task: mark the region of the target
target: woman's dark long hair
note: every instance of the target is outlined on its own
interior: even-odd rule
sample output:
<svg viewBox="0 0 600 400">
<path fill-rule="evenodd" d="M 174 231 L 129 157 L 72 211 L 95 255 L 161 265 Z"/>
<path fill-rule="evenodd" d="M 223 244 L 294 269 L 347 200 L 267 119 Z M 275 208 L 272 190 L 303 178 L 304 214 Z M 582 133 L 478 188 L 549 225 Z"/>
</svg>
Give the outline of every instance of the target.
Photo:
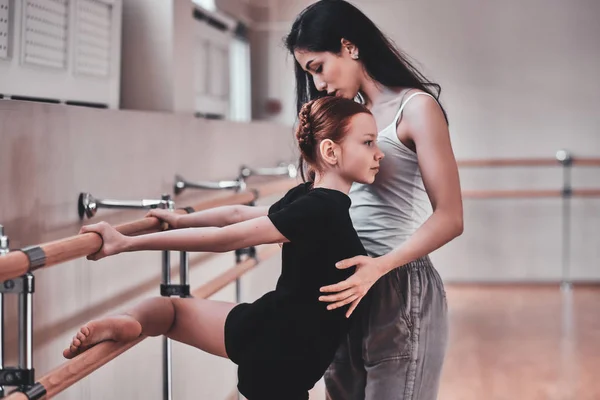
<svg viewBox="0 0 600 400">
<path fill-rule="evenodd" d="M 320 0 L 304 9 L 295 20 L 285 42 L 288 51 L 293 55 L 296 49 L 305 50 L 313 52 L 330 52 L 338 55 L 341 50 L 341 40 L 346 39 L 355 45 L 359 50 L 360 59 L 370 77 L 377 82 L 388 87 L 399 87 L 419 89 L 432 95 L 439 101 L 441 89 L 439 85 L 430 81 L 409 62 L 408 57 L 395 47 L 392 43 L 377 27 L 369 18 L 353 5 L 343 0 Z M 295 65 L 297 104 L 298 113 L 306 102 L 327 95 L 317 90 L 311 77 L 296 60 Z M 445 110 L 441 109 L 447 121 L 447 116 Z"/>
</svg>

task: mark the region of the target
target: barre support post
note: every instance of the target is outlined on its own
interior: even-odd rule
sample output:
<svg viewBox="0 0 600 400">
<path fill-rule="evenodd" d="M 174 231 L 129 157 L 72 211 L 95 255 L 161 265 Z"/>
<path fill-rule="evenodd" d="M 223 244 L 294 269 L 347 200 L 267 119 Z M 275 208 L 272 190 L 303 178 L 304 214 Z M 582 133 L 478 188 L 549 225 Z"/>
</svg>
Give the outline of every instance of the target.
<svg viewBox="0 0 600 400">
<path fill-rule="evenodd" d="M 167 337 L 163 335 L 163 400 L 172 400 L 172 345 L 171 340 Z M 162 275 L 161 296 L 169 295 L 163 293 L 163 288 L 169 288 L 171 285 L 171 272 L 170 251 L 162 251 Z M 164 194 L 162 198 L 166 203 L 167 207 L 163 207 L 173 211 L 174 209 L 174 205 L 169 194 Z"/>
<path fill-rule="evenodd" d="M 32 354 L 33 344 L 33 309 L 34 277 L 32 273 L 28 273 L 22 277 L 23 281 L 22 290 L 19 294 L 19 368 L 23 370 L 33 371 L 33 358 Z M 33 384 L 33 374 L 31 384 Z"/>
<path fill-rule="evenodd" d="M 0 286 L 0 397 L 4 397 L 5 393 L 4 386 L 17 386 L 22 391 L 29 391 L 35 384 L 35 371 L 33 367 L 33 309 L 34 275 L 28 271 L 25 275 L 2 282 Z M 4 307 L 3 300 L 6 293 L 16 294 L 18 298 L 18 363 L 16 367 L 4 367 Z M 4 229 L 0 224 L 0 257 L 10 253 L 8 237 L 4 235 Z M 36 248 L 20 250 L 30 256 L 36 252 Z"/>
<path fill-rule="evenodd" d="M 563 174 L 562 203 L 562 210 L 561 214 L 562 218 L 561 253 L 561 288 L 565 291 L 569 291 L 571 288 L 570 265 L 571 259 L 570 255 L 571 237 L 571 199 L 573 194 L 572 183 L 572 174 L 573 157 L 567 150 L 559 150 L 556 154 L 556 159 L 562 166 Z"/>
<path fill-rule="evenodd" d="M 4 370 L 4 293 L 0 291 L 0 371 Z M 0 224 L 0 256 L 6 255 L 9 251 L 9 241 L 8 237 L 4 235 L 4 227 Z M 5 394 L 4 387 L 0 385 L 0 398 L 3 398 Z"/>
</svg>

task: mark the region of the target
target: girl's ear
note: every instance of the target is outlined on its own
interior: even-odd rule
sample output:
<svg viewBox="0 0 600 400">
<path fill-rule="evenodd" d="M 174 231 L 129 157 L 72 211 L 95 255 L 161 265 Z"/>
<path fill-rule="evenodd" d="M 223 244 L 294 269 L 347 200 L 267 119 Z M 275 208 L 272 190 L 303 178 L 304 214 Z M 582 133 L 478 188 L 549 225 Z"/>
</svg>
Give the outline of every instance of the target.
<svg viewBox="0 0 600 400">
<path fill-rule="evenodd" d="M 320 152 L 324 162 L 327 164 L 332 166 L 337 165 L 338 160 L 337 151 L 337 146 L 332 140 L 328 139 L 323 139 L 320 144 Z"/>
</svg>

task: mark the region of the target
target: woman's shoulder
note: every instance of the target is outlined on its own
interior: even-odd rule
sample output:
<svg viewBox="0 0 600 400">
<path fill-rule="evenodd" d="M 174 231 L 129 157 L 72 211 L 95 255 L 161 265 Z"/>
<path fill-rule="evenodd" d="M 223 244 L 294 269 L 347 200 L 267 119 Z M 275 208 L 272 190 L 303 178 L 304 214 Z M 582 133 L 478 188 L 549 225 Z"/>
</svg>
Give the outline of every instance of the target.
<svg viewBox="0 0 600 400">
<path fill-rule="evenodd" d="M 390 89 L 391 93 L 387 94 L 388 99 L 383 101 L 377 106 L 377 110 L 374 109 L 374 115 L 381 130 L 390 128 L 404 119 L 407 113 L 415 114 L 415 110 L 421 110 L 423 105 L 428 101 L 435 104 L 436 100 L 429 95 L 428 93 L 416 88 L 400 88 L 396 89 Z"/>
<path fill-rule="evenodd" d="M 440 113 L 441 109 L 437 99 L 431 94 L 420 89 L 409 89 L 403 94 L 399 104 L 399 110 L 402 109 L 402 119 L 415 119 L 427 117 L 434 113 Z"/>
</svg>

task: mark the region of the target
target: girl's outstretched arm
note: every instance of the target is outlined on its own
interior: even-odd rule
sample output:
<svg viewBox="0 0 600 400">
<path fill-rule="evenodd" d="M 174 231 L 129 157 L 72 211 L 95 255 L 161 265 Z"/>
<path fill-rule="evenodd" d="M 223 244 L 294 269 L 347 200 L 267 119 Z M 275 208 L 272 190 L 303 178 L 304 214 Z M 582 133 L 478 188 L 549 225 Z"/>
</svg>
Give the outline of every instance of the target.
<svg viewBox="0 0 600 400">
<path fill-rule="evenodd" d="M 123 252 L 150 250 L 162 250 L 204 252 L 225 252 L 262 244 L 289 242 L 275 227 L 268 217 L 264 216 L 220 228 L 216 227 L 196 228 L 173 230 L 131 237 L 123 235 L 105 222 L 82 227 L 80 233 L 94 232 L 102 236 L 103 245 L 100 251 L 87 257 L 91 260 L 96 260 Z"/>
<path fill-rule="evenodd" d="M 196 212 L 189 214 L 179 214 L 172 211 L 157 209 L 150 210 L 146 216 L 149 217 L 155 217 L 167 223 L 171 229 L 177 229 L 199 227 L 221 227 L 268 215 L 269 206 L 228 205 Z"/>
</svg>

